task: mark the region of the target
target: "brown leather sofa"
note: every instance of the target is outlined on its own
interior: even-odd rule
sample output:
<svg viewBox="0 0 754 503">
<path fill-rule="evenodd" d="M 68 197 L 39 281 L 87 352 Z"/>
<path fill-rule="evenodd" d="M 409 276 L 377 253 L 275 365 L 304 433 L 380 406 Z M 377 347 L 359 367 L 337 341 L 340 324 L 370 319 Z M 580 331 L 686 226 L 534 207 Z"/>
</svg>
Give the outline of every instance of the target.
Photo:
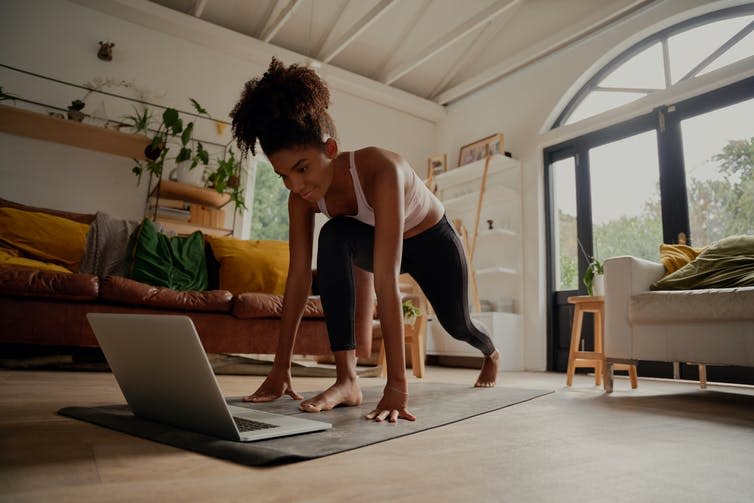
<svg viewBox="0 0 754 503">
<path fill-rule="evenodd" d="M 234 296 L 226 290 L 192 291 L 179 291 L 149 285 L 118 276 L 99 277 L 88 274 L 47 271 L 18 266 L 0 265 L 0 344 L 96 347 L 97 342 L 86 319 L 88 312 L 168 314 L 188 315 L 193 321 L 206 351 L 212 353 L 252 353 L 271 354 L 276 351 L 283 296 L 250 292 Z M 322 308 L 318 298 L 313 296 L 308 299 L 294 349 L 295 354 L 320 355 L 330 353 Z M 28 206 L 0 199 L 0 206 L 47 213 L 85 223 L 91 223 L 96 215 L 72 213 Z"/>
</svg>

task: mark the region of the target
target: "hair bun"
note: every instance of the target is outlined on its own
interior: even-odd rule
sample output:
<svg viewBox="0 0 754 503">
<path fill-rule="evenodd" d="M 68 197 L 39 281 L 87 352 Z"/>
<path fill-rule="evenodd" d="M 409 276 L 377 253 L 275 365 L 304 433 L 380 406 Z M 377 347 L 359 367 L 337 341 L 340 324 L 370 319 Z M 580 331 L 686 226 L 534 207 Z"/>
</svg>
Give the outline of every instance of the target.
<svg viewBox="0 0 754 503">
<path fill-rule="evenodd" d="M 231 113 L 233 134 L 243 155 L 250 149 L 254 154 L 257 137 L 268 155 L 275 150 L 286 147 L 321 142 L 324 135 L 336 136 L 332 121 L 327 112 L 330 104 L 330 94 L 326 84 L 313 69 L 295 64 L 286 67 L 281 61 L 273 57 L 267 70 L 261 78 L 248 81 L 245 85 L 241 98 Z"/>
</svg>

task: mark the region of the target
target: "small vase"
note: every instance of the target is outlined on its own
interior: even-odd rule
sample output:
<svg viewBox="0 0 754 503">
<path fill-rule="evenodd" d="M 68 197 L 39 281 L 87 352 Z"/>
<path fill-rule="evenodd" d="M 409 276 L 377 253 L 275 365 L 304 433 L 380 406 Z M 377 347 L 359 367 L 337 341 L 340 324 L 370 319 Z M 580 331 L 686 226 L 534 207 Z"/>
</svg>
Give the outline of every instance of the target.
<svg viewBox="0 0 754 503">
<path fill-rule="evenodd" d="M 176 167 L 173 172 L 175 173 L 175 178 L 178 182 L 204 188 L 203 174 L 204 170 L 202 166 L 196 166 L 192 169 L 190 160 L 182 161 L 176 164 Z"/>
<path fill-rule="evenodd" d="M 598 274 L 593 277 L 592 288 L 592 296 L 604 296 L 605 294 L 604 278 L 604 274 Z"/>
<path fill-rule="evenodd" d="M 85 116 L 85 114 L 79 110 L 77 110 L 72 108 L 68 108 L 67 114 L 69 120 L 73 120 L 75 121 L 82 122 Z"/>
</svg>

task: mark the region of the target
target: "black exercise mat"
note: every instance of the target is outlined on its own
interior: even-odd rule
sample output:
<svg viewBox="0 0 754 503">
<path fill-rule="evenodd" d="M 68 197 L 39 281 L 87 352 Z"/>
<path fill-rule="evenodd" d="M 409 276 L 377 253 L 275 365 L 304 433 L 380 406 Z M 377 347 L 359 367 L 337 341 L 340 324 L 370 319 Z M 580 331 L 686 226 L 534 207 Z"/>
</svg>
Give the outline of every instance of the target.
<svg viewBox="0 0 754 503">
<path fill-rule="evenodd" d="M 290 415 L 300 415 L 310 419 L 328 422 L 333 425 L 332 430 L 247 443 L 228 441 L 135 417 L 126 405 L 114 405 L 95 407 L 67 407 L 60 410 L 60 414 L 154 441 L 251 466 L 276 465 L 317 458 L 361 447 L 452 423 L 539 397 L 553 391 L 520 389 L 503 387 L 489 388 L 474 388 L 467 385 L 432 383 L 412 383 L 409 388 L 411 394 L 409 409 L 419 418 L 414 422 L 400 420 L 396 423 L 367 421 L 362 418 L 376 405 L 381 396 L 382 386 L 364 388 L 364 404 L 358 407 L 339 407 L 333 410 L 317 414 L 299 412 L 298 403 L 285 397 L 270 403 L 252 405 L 256 409 Z M 236 398 L 227 400 L 230 404 L 245 407 L 251 406 Z M 308 393 L 306 399 L 316 394 Z"/>
</svg>

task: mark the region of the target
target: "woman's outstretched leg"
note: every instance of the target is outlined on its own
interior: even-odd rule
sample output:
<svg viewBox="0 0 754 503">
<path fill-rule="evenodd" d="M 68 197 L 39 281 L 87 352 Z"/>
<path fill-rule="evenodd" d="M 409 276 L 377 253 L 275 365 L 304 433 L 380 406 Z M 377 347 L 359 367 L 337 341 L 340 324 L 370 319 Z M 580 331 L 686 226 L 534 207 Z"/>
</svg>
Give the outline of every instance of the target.
<svg viewBox="0 0 754 503">
<path fill-rule="evenodd" d="M 500 355 L 483 326 L 471 318 L 469 308 L 468 283 L 468 273 L 465 255 L 460 240 L 444 216 L 441 222 L 434 227 L 417 236 L 404 241 L 403 260 L 404 270 L 412 275 L 419 285 L 433 307 L 438 320 L 444 329 L 452 336 L 467 343 L 480 350 L 484 357 L 483 365 L 475 386 L 480 387 L 493 387 L 496 383 Z"/>
</svg>

